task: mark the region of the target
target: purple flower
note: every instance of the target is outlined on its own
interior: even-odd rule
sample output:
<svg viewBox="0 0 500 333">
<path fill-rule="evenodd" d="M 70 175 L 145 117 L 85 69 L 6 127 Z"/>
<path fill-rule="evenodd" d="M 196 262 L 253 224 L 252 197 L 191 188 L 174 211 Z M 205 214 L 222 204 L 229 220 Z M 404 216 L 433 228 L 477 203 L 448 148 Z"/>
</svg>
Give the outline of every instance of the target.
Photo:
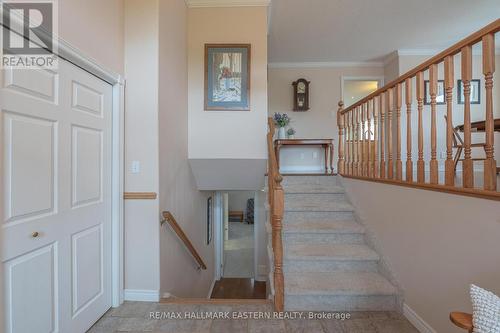
<svg viewBox="0 0 500 333">
<path fill-rule="evenodd" d="M 281 114 L 279 113 L 275 113 L 273 118 L 275 123 L 277 127 L 283 127 L 287 126 L 290 122 L 291 120 L 289 116 L 285 113 Z"/>
</svg>

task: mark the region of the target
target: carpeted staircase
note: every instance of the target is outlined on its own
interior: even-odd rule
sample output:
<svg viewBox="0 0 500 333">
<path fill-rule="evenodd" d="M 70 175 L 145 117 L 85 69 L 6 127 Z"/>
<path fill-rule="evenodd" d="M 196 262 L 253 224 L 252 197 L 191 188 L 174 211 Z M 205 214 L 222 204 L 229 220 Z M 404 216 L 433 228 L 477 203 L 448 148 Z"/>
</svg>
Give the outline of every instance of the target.
<svg viewBox="0 0 500 333">
<path fill-rule="evenodd" d="M 285 193 L 285 211 L 283 221 L 285 295 L 285 310 L 290 311 L 300 310 L 323 311 L 377 311 L 398 310 L 398 289 L 380 273 L 379 255 L 366 244 L 364 227 L 355 221 L 354 210 L 344 193 L 344 189 L 339 183 L 336 176 L 285 176 L 282 183 Z"/>
</svg>

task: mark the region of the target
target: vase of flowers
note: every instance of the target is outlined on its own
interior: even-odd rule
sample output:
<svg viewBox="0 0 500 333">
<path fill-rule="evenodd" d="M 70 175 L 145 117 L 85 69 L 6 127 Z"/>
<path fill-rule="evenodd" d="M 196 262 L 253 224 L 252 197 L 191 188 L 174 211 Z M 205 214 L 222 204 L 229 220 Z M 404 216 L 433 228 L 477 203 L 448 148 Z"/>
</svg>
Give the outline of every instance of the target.
<svg viewBox="0 0 500 333">
<path fill-rule="evenodd" d="M 295 136 L 296 131 L 295 129 L 290 127 L 287 131 L 288 139 L 294 139 L 294 134 Z"/>
<path fill-rule="evenodd" d="M 285 127 L 289 124 L 291 119 L 290 118 L 286 113 L 281 114 L 279 113 L 275 113 L 273 118 L 276 126 L 278 127 L 278 139 L 285 139 L 286 137 Z"/>
</svg>

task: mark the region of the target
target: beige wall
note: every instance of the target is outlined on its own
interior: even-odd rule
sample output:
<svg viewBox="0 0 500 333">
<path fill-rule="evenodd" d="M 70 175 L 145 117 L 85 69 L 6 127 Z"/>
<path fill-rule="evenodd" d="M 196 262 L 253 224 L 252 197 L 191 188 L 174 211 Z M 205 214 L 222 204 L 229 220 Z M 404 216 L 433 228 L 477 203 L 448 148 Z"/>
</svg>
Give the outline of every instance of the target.
<svg viewBox="0 0 500 333">
<path fill-rule="evenodd" d="M 352 77 L 383 76 L 383 68 L 269 68 L 269 115 L 272 116 L 275 112 L 286 113 L 292 118 L 291 127 L 296 128 L 295 138 L 333 138 L 337 146 L 338 132 L 336 117 L 338 104 L 341 99 L 341 76 L 348 76 Z M 323 152 L 318 149 L 287 148 L 282 150 L 281 157 L 281 164 L 284 169 L 302 170 L 311 169 L 311 167 L 320 168 L 323 164 Z M 310 110 L 306 112 L 293 112 L 293 97 L 292 82 L 299 78 L 304 78 L 311 82 L 310 87 Z M 335 156 L 337 156 L 337 147 L 335 145 Z M 316 152 L 317 158 L 312 155 Z"/>
<path fill-rule="evenodd" d="M 158 0 L 145 1 L 133 0 L 125 0 L 125 74 L 127 82 L 126 86 L 125 153 L 125 191 L 158 192 L 159 177 L 158 160 L 158 38 Z M 159 255 L 160 251 L 159 240 L 159 204 L 158 200 L 128 200 L 125 204 L 125 290 L 146 290 L 158 293 L 160 288 Z M 132 161 L 139 161 L 141 165 L 141 172 L 137 174 L 131 174 L 130 167 Z"/>
<path fill-rule="evenodd" d="M 189 159 L 195 159 L 265 159 L 267 155 L 265 139 L 267 127 L 267 7 L 235 7 L 231 8 L 193 8 L 188 11 L 188 82 L 189 134 Z M 251 111 L 204 111 L 204 47 L 205 43 L 251 43 Z"/>
<path fill-rule="evenodd" d="M 210 245 L 206 245 L 206 220 L 207 198 L 211 193 L 198 191 L 188 161 L 187 64 L 187 9 L 184 0 L 160 1 L 159 12 L 160 19 L 159 30 L 159 102 L 159 144 L 160 186 L 159 191 L 160 209 L 171 211 L 207 265 L 208 270 L 199 270 L 181 242 L 167 226 L 163 227 L 160 234 L 161 291 L 180 297 L 206 297 L 214 277 L 214 239 Z"/>
<path fill-rule="evenodd" d="M 86 55 L 91 57 L 106 68 L 121 74 L 124 73 L 124 0 L 58 0 L 59 20 L 59 34 L 63 39 L 79 49 Z"/>
<path fill-rule="evenodd" d="M 406 303 L 438 333 L 463 332 L 452 325 L 448 318 L 450 311 L 472 311 L 469 295 L 469 285 L 473 283 L 500 295 L 500 268 L 498 261 L 500 250 L 500 206 L 497 202 L 460 196 L 354 180 L 343 179 L 346 190 L 363 222 L 374 235 L 376 244 L 388 263 L 394 275 L 404 290 Z"/>
</svg>

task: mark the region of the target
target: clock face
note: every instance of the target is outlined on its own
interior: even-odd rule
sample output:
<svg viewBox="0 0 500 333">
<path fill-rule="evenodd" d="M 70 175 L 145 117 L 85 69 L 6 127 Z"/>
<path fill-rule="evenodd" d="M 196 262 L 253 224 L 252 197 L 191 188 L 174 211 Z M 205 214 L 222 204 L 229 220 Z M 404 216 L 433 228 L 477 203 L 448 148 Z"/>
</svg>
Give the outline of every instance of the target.
<svg viewBox="0 0 500 333">
<path fill-rule="evenodd" d="M 301 81 L 301 82 L 298 83 L 297 88 L 297 93 L 303 93 L 301 94 L 305 93 L 306 89 L 306 87 L 305 83 Z"/>
</svg>

